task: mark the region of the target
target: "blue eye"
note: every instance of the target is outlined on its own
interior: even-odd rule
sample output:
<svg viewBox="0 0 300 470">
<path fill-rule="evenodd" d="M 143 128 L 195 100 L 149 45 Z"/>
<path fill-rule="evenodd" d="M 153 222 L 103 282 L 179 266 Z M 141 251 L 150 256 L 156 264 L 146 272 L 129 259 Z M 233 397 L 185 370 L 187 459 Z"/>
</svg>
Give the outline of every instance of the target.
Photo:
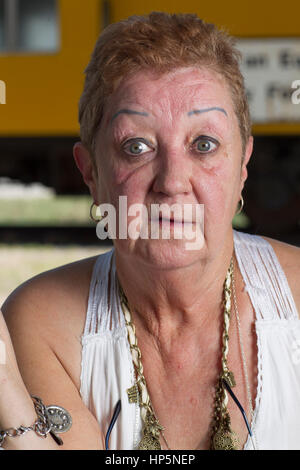
<svg viewBox="0 0 300 470">
<path fill-rule="evenodd" d="M 140 155 L 148 151 L 149 151 L 150 148 L 148 144 L 142 140 L 141 139 L 139 140 L 131 140 L 126 142 L 123 148 L 124 148 L 125 152 L 132 155 Z"/>
<path fill-rule="evenodd" d="M 197 150 L 201 153 L 209 153 L 215 151 L 218 146 L 218 142 L 210 137 L 203 136 L 199 136 L 195 141 Z"/>
</svg>

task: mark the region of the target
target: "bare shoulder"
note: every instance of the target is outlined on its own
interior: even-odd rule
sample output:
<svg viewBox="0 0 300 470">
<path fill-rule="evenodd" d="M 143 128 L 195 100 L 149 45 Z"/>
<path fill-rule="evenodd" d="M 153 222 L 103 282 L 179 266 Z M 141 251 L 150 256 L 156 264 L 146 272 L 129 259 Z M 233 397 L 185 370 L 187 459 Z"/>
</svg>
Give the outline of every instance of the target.
<svg viewBox="0 0 300 470">
<path fill-rule="evenodd" d="M 300 316 L 300 248 L 296 246 L 286 243 L 264 236 L 263 238 L 270 243 L 274 250 L 277 257 L 286 276 L 295 301 L 299 314 Z"/>
<path fill-rule="evenodd" d="M 70 263 L 42 273 L 28 280 L 16 288 L 5 301 L 1 308 L 11 336 L 16 352 L 24 330 L 25 325 L 32 325 L 36 335 L 40 335 L 56 354 L 74 382 L 79 387 L 80 362 L 81 346 L 80 338 L 84 328 L 88 299 L 90 282 L 93 269 L 97 256 Z"/>
</svg>

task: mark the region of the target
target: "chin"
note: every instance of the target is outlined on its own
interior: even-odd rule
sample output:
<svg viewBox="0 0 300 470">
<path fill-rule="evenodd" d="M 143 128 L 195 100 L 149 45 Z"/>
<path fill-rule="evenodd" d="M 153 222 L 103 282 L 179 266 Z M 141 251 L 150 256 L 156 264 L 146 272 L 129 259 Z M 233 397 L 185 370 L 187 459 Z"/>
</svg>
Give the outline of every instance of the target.
<svg viewBox="0 0 300 470">
<path fill-rule="evenodd" d="M 186 267 L 195 263 L 204 258 L 206 250 L 205 243 L 196 244 L 191 246 L 186 244 L 191 244 L 192 241 L 188 240 L 178 240 L 174 239 L 166 240 L 161 239 L 155 240 L 148 239 L 146 240 L 139 239 L 134 241 L 122 240 L 116 240 L 115 247 L 121 254 L 126 256 L 128 255 L 133 256 L 141 262 L 149 267 L 168 270 L 182 267 Z"/>
</svg>

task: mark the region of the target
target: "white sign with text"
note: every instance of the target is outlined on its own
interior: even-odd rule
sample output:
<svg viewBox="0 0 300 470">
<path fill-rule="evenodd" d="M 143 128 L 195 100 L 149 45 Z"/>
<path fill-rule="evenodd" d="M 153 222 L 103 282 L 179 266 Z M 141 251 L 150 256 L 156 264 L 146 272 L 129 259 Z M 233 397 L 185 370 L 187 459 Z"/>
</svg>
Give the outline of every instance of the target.
<svg viewBox="0 0 300 470">
<path fill-rule="evenodd" d="M 270 38 L 266 39 L 237 39 L 237 47 L 242 53 L 243 58 L 241 68 L 244 76 L 250 107 L 253 123 L 281 122 L 300 122 L 300 38 Z"/>
</svg>

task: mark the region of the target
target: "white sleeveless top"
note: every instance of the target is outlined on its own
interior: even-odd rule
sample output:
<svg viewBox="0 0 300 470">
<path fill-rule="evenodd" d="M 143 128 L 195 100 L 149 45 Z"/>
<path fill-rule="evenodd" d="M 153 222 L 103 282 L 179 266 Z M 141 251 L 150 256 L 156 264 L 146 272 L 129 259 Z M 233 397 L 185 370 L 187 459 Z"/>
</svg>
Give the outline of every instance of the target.
<svg viewBox="0 0 300 470">
<path fill-rule="evenodd" d="M 235 251 L 241 273 L 256 315 L 255 324 L 257 337 L 258 359 L 258 383 L 252 427 L 256 441 L 256 448 L 262 450 L 275 449 L 279 450 L 300 449 L 300 320 L 286 277 L 270 244 L 261 237 L 234 231 L 234 241 Z M 142 424 L 139 405 L 128 402 L 127 389 L 134 385 L 134 371 L 123 314 L 119 300 L 114 255 L 114 250 L 97 257 L 91 280 L 86 321 L 82 341 L 81 386 L 80 393 L 84 403 L 96 418 L 103 433 L 107 431 L 117 401 L 121 399 L 122 410 L 111 433 L 109 448 L 113 450 L 131 450 L 136 448 L 141 438 Z M 253 449 L 249 436 L 243 450 Z"/>
</svg>

